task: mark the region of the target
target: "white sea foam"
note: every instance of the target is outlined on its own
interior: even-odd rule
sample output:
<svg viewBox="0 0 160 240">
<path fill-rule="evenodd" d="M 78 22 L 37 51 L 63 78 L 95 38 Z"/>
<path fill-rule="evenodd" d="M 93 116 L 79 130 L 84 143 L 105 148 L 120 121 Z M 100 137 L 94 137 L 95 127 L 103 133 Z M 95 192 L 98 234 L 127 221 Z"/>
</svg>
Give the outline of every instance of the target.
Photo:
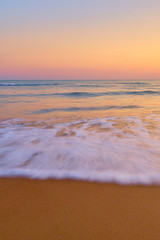
<svg viewBox="0 0 160 240">
<path fill-rule="evenodd" d="M 25 177 L 41 179 L 52 178 L 63 179 L 65 178 L 107 182 L 114 182 L 122 184 L 160 184 L 160 125 L 159 127 L 160 118 L 157 114 L 140 119 L 134 116 L 121 119 L 113 117 L 107 118 L 99 118 L 87 120 L 82 120 L 64 123 L 56 123 L 53 120 L 32 122 L 19 119 L 5 121 L 0 123 L 0 177 Z"/>
</svg>

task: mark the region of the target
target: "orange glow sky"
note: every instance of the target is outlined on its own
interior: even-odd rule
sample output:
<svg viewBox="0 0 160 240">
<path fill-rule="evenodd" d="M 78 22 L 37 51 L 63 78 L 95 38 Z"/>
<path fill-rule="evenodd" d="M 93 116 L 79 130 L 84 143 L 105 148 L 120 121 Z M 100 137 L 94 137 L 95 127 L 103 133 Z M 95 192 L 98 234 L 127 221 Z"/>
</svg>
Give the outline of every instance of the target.
<svg viewBox="0 0 160 240">
<path fill-rule="evenodd" d="M 67 0 L 46 1 L 38 0 L 26 0 L 22 1 L 18 0 L 12 1 L 7 0 L 1 2 L 0 27 L 1 32 L 0 45 L 0 79 L 86 79 L 160 79 L 160 33 L 159 29 L 160 25 L 160 0 L 137 0 L 133 1 L 129 0 L 102 0 L 83 0 L 79 1 Z"/>
</svg>

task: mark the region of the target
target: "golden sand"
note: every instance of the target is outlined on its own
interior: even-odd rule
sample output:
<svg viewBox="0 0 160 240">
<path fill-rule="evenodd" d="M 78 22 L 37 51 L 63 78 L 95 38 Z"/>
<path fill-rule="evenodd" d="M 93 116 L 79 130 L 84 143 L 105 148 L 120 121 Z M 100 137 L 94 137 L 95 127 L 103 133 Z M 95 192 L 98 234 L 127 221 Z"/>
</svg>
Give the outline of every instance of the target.
<svg viewBox="0 0 160 240">
<path fill-rule="evenodd" d="M 90 240 L 144 240 L 160 240 L 160 187 L 154 186 L 125 186 L 75 181 L 62 181 L 50 180 L 44 181 L 21 179 L 0 179 L 0 240 Z"/>
</svg>

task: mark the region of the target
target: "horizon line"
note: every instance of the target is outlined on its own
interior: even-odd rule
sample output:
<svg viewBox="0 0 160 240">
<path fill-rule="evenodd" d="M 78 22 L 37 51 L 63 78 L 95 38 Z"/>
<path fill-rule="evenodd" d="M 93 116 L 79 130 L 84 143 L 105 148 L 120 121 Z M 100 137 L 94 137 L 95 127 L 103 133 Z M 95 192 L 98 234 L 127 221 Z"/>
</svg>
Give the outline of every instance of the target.
<svg viewBox="0 0 160 240">
<path fill-rule="evenodd" d="M 128 79 L 126 78 L 118 79 L 114 78 L 116 79 L 0 79 L 0 81 L 103 81 L 101 80 L 106 81 L 112 80 L 115 81 L 121 80 L 119 81 L 124 80 L 139 81 L 152 80 L 160 80 L 160 78 L 158 79 L 159 78 L 154 79 L 156 78 L 151 79 L 153 78 L 146 79 L 148 78 L 140 79 Z"/>
</svg>

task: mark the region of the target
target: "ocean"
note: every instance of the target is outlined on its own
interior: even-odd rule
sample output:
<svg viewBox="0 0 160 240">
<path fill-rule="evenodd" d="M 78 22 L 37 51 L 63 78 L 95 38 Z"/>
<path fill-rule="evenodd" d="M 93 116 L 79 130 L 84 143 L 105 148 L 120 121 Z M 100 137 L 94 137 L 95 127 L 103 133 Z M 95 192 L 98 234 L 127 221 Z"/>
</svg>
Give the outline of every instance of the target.
<svg viewBox="0 0 160 240">
<path fill-rule="evenodd" d="M 124 184 L 160 184 L 160 80 L 73 80 L 53 80 L 18 81 L 0 80 L 0 177 L 23 177 L 39 179 L 45 179 L 49 178 L 58 179 L 73 179 Z"/>
</svg>

